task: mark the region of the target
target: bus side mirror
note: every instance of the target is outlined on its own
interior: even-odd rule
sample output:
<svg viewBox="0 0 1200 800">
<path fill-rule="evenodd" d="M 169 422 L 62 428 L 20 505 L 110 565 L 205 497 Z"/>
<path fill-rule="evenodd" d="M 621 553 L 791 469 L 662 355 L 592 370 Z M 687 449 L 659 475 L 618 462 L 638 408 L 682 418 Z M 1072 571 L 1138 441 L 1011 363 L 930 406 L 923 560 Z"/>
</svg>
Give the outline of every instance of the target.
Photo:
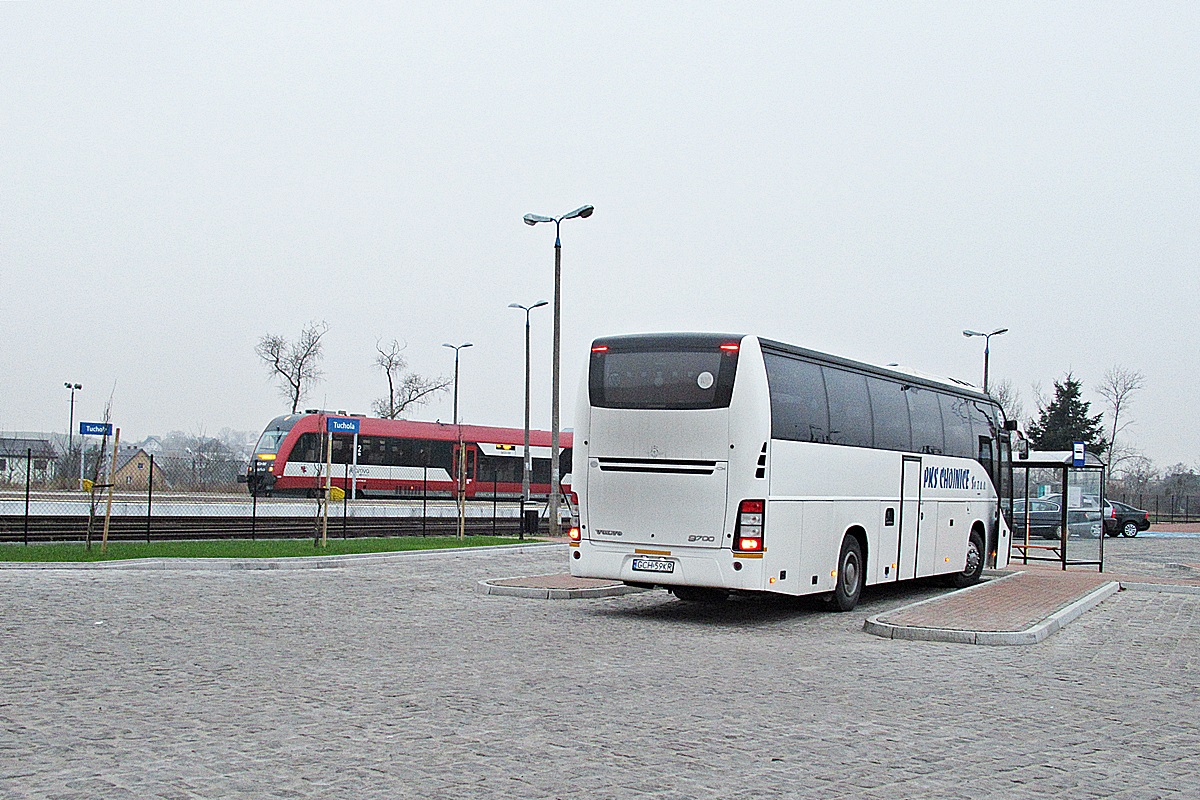
<svg viewBox="0 0 1200 800">
<path fill-rule="evenodd" d="M 1017 446 L 1018 458 L 1023 460 L 1029 458 L 1029 441 L 1023 437 L 1018 438 Z"/>
<path fill-rule="evenodd" d="M 1004 430 L 1012 432 L 1018 430 L 1018 424 L 1016 420 L 1006 420 L 1004 424 Z"/>
</svg>

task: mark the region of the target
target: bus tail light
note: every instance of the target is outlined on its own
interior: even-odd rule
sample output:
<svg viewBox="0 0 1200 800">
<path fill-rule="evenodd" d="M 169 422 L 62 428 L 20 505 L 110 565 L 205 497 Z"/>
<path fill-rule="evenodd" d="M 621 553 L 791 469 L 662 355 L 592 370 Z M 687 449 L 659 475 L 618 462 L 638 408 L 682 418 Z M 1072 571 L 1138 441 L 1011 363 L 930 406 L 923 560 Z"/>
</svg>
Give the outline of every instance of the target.
<svg viewBox="0 0 1200 800">
<path fill-rule="evenodd" d="M 739 552 L 762 552 L 764 548 L 764 520 L 765 500 L 744 500 L 740 503 L 735 532 L 733 550 Z"/>
<path fill-rule="evenodd" d="M 581 538 L 581 533 L 580 528 L 576 525 L 574 525 L 568 529 L 568 538 L 570 542 L 579 542 Z"/>
</svg>

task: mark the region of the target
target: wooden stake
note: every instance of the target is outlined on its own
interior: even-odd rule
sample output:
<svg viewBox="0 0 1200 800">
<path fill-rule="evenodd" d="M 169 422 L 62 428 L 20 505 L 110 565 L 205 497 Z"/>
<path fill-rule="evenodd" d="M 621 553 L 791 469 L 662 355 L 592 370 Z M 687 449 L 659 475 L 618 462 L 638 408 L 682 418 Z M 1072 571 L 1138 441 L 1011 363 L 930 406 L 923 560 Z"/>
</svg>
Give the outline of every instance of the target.
<svg viewBox="0 0 1200 800">
<path fill-rule="evenodd" d="M 324 491 L 324 504 L 322 520 L 321 537 L 321 547 L 327 547 L 327 536 L 329 505 L 331 495 L 332 459 L 332 432 L 327 434 L 328 438 L 326 472 L 326 483 Z"/>
<path fill-rule="evenodd" d="M 120 433 L 120 428 L 116 428 L 114 439 L 112 461 L 112 465 L 108 479 L 108 489 L 106 511 L 102 537 L 101 552 L 102 554 L 106 552 L 111 516 L 115 477 L 117 469 L 117 463 Z"/>
</svg>

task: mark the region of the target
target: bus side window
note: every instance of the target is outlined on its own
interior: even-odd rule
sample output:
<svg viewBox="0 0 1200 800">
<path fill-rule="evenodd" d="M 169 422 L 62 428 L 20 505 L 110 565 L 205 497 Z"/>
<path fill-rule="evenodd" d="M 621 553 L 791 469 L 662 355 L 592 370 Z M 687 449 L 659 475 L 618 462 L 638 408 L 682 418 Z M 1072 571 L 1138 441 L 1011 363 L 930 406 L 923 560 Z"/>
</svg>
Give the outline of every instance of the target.
<svg viewBox="0 0 1200 800">
<path fill-rule="evenodd" d="M 987 436 L 978 436 L 978 454 L 977 459 L 984 468 L 995 484 L 996 474 L 994 470 L 994 463 L 992 439 Z"/>
<path fill-rule="evenodd" d="M 904 451 L 912 450 L 911 428 L 908 409 L 903 388 L 900 384 L 871 376 L 868 380 L 874 426 L 874 440 L 876 448 Z"/>
<path fill-rule="evenodd" d="M 945 439 L 945 453 L 952 456 L 970 458 L 975 456 L 975 449 L 972 445 L 971 438 L 972 431 L 970 413 L 971 401 L 956 396 L 941 394 L 940 397 Z"/>
<path fill-rule="evenodd" d="M 767 352 L 764 356 L 769 386 L 772 424 L 771 438 L 795 441 L 827 442 L 829 425 L 825 383 L 820 365 Z"/>
<path fill-rule="evenodd" d="M 945 452 L 941 412 L 937 394 L 930 390 L 910 385 L 907 392 L 912 427 L 913 450 L 920 453 L 931 454 L 940 454 Z"/>
<path fill-rule="evenodd" d="M 871 408 L 867 388 L 866 377 L 861 373 L 822 367 L 829 400 L 829 441 L 833 443 L 866 447 L 873 447 L 873 432 Z"/>
</svg>

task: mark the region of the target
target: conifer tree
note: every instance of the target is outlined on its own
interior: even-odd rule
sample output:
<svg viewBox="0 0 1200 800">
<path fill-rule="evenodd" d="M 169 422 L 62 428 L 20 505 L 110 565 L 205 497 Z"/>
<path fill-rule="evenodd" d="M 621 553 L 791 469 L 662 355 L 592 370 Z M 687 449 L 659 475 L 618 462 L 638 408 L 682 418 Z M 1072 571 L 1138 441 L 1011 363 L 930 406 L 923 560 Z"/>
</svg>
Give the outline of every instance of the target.
<svg viewBox="0 0 1200 800">
<path fill-rule="evenodd" d="M 1090 416 L 1090 403 L 1081 399 L 1082 383 L 1068 372 L 1062 381 L 1054 381 L 1055 395 L 1052 401 L 1040 410 L 1039 417 L 1028 426 L 1027 435 L 1034 449 L 1049 451 L 1070 451 L 1076 441 L 1084 441 L 1089 452 L 1100 456 L 1106 449 L 1108 444 L 1103 432 L 1102 413 Z"/>
</svg>

